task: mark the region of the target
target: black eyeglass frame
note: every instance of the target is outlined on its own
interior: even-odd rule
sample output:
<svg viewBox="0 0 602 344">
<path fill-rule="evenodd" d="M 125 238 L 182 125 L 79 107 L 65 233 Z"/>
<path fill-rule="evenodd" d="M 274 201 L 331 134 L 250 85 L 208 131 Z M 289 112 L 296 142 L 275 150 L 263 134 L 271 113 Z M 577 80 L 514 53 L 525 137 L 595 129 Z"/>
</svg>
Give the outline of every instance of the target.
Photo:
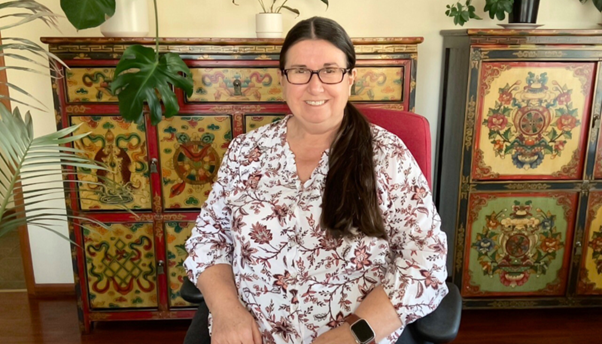
<svg viewBox="0 0 602 344">
<path fill-rule="evenodd" d="M 349 73 L 353 70 L 350 68 L 337 68 L 327 67 L 317 70 L 313 70 L 305 68 L 297 68 L 281 69 L 281 72 L 286 76 L 287 82 L 293 85 L 304 85 L 309 84 L 314 74 L 317 75 L 318 78 L 323 84 L 332 85 L 341 83 L 344 79 L 345 74 Z M 309 71 L 311 73 L 309 78 L 307 82 L 303 83 L 292 83 L 289 79 L 288 71 L 293 70 L 297 70 L 301 69 Z M 340 81 L 336 82 L 326 82 L 321 79 L 319 72 L 327 69 L 337 69 L 343 71 Z"/>
</svg>

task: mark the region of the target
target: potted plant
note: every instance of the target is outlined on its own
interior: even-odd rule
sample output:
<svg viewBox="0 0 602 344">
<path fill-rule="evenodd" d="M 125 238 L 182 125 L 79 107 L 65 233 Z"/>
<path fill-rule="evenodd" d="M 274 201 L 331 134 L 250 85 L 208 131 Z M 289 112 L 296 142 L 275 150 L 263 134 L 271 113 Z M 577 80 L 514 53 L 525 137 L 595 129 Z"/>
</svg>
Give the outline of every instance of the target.
<svg viewBox="0 0 602 344">
<path fill-rule="evenodd" d="M 155 49 L 150 48 L 139 45 L 132 45 L 125 50 L 116 68 L 115 77 L 110 86 L 111 91 L 118 96 L 120 114 L 125 120 L 139 122 L 143 120 L 143 108 L 146 103 L 149 107 L 151 118 L 151 123 L 155 125 L 160 122 L 163 116 L 168 117 L 176 115 L 179 111 L 179 106 L 172 87 L 181 88 L 188 96 L 192 96 L 193 88 L 191 72 L 178 54 L 173 53 L 159 54 L 159 34 L 158 17 L 156 0 L 153 0 L 156 26 L 155 39 Z M 61 7 L 70 22 L 79 30 L 94 27 L 103 23 L 115 13 L 115 0 L 61 0 Z"/>
<path fill-rule="evenodd" d="M 258 38 L 281 38 L 283 30 L 282 27 L 282 17 L 281 13 L 283 9 L 296 14 L 298 17 L 300 11 L 287 5 L 288 0 L 258 0 L 263 12 L 256 14 L 256 33 Z M 324 3 L 328 9 L 329 4 L 329 0 L 319 0 Z M 233 4 L 237 5 L 236 0 L 232 0 Z"/>
<path fill-rule="evenodd" d="M 54 186 L 55 181 L 49 178 L 59 174 L 64 177 L 81 176 L 102 170 L 109 171 L 108 167 L 86 157 L 82 150 L 66 146 L 87 136 L 87 134 L 71 136 L 79 127 L 74 126 L 40 137 L 34 137 L 32 117 L 29 111 L 23 117 L 17 106 L 11 114 L 4 104 L 0 104 L 0 237 L 24 225 L 33 225 L 52 232 L 69 240 L 51 224 L 57 221 L 65 222 L 69 219 L 75 219 L 78 226 L 86 226 L 89 222 L 108 230 L 106 225 L 94 219 L 79 215 L 65 212 L 64 208 L 53 207 L 46 202 L 56 200 L 64 200 L 66 192 L 70 192 L 75 185 L 86 185 L 99 183 L 79 178 L 72 178 L 61 187 Z M 1 67 L 6 70 L 11 69 L 31 73 L 43 73 L 38 69 L 44 68 L 60 75 L 62 61 L 35 42 L 19 37 L 3 38 L 0 47 L 0 55 L 21 61 L 25 63 L 18 66 L 8 65 Z M 3 1 L 0 10 L 10 13 L 0 16 L 0 31 L 25 24 L 32 21 L 40 20 L 50 27 L 58 28 L 55 14 L 47 7 L 32 0 L 25 1 Z M 15 83 L 3 82 L 12 92 L 25 96 L 24 101 L 0 93 L 0 98 L 8 98 L 13 102 L 43 112 L 50 112 L 49 108 L 44 110 L 45 105 Z M 102 180 L 105 185 L 115 182 Z M 46 60 L 50 61 L 49 65 L 43 64 Z M 10 24 L 11 19 L 18 19 Z M 97 180 L 104 179 L 97 176 Z"/>
<path fill-rule="evenodd" d="M 602 12 L 602 0 L 592 0 L 592 2 L 597 9 L 598 11 Z M 584 4 L 588 2 L 588 0 L 578 0 L 583 4 Z"/>
<path fill-rule="evenodd" d="M 483 10 L 488 13 L 491 19 L 505 20 L 507 13 L 509 24 L 520 24 L 520 26 L 533 26 L 536 22 L 539 5 L 539 0 L 485 0 L 485 5 Z M 454 19 L 454 24 L 462 26 L 471 19 L 479 20 L 483 19 L 476 14 L 476 9 L 472 4 L 472 0 L 468 0 L 463 4 L 459 2 L 455 4 L 447 5 L 446 15 Z M 588 0 L 579 0 L 583 2 Z"/>
</svg>

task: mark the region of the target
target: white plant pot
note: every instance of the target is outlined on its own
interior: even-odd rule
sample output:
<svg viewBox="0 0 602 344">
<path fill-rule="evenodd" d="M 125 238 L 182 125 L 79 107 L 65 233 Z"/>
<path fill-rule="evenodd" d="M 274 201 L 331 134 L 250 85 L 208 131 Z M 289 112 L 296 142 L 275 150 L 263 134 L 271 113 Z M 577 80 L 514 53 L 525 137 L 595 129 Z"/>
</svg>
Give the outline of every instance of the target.
<svg viewBox="0 0 602 344">
<path fill-rule="evenodd" d="M 116 8 L 113 16 L 100 26 L 101 32 L 105 37 L 143 37 L 148 35 L 149 31 L 149 9 L 148 0 L 116 0 Z"/>
<path fill-rule="evenodd" d="M 257 13 L 256 16 L 256 33 L 258 38 L 282 38 L 282 15 L 279 13 Z"/>
</svg>

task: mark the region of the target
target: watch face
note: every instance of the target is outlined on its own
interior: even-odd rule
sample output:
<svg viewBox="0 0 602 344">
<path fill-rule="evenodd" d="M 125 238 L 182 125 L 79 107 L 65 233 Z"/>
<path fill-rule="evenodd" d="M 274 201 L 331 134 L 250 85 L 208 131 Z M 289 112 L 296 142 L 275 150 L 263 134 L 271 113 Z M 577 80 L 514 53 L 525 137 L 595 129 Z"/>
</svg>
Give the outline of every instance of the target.
<svg viewBox="0 0 602 344">
<path fill-rule="evenodd" d="M 374 333 L 373 331 L 367 322 L 363 319 L 362 319 L 353 324 L 351 328 L 352 330 L 355 334 L 358 340 L 362 343 L 367 343 L 374 339 Z"/>
</svg>

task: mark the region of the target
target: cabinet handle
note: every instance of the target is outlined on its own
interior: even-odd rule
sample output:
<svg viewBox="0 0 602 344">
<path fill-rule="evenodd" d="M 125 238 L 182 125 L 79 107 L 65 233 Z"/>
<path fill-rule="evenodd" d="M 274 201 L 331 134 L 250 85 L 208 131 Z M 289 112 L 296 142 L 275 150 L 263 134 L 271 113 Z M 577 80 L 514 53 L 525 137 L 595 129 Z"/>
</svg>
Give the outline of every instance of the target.
<svg viewBox="0 0 602 344">
<path fill-rule="evenodd" d="M 152 158 L 154 159 L 151 159 L 150 170 L 151 173 L 158 173 L 157 164 L 158 166 L 158 160 L 156 158 Z"/>
<path fill-rule="evenodd" d="M 159 260 L 161 261 L 158 261 L 158 274 L 162 275 L 163 274 L 165 273 L 164 266 L 165 264 L 163 260 Z"/>
<path fill-rule="evenodd" d="M 581 255 L 582 253 L 582 245 L 580 241 L 577 241 L 575 244 L 575 255 Z"/>
</svg>

